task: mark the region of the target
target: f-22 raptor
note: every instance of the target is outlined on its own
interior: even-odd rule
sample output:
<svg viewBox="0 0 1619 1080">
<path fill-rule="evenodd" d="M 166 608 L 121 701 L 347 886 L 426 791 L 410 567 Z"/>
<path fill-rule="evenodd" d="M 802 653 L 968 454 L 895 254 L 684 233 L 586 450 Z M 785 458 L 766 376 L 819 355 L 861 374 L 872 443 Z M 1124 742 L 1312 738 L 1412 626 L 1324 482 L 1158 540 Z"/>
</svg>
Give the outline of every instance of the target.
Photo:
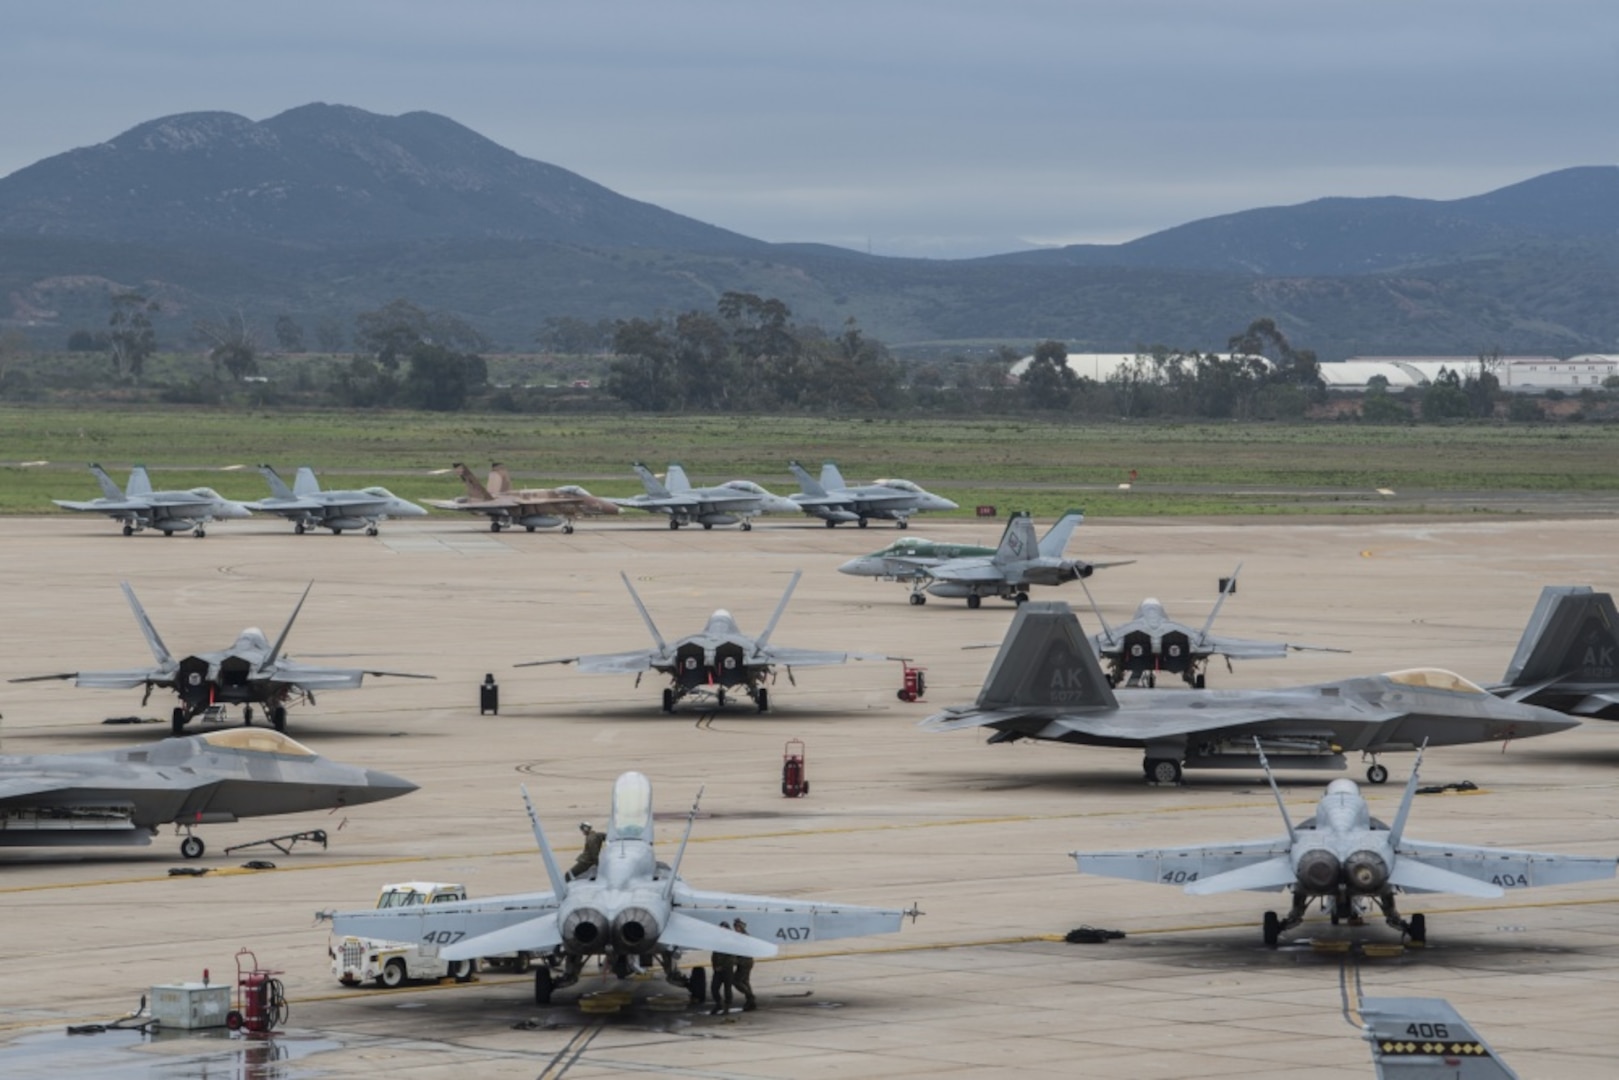
<svg viewBox="0 0 1619 1080">
<path fill-rule="evenodd" d="M 232 704 L 242 705 L 244 724 L 251 724 L 255 703 L 263 708 L 269 721 L 279 731 L 286 727 L 286 702 L 300 697 L 314 704 L 316 691 L 359 688 L 365 675 L 428 679 L 435 676 L 366 669 L 340 668 L 296 663 L 280 653 L 313 583 L 307 587 L 273 646 L 258 627 L 245 628 L 228 649 L 194 654 L 177 659 L 170 653 L 128 582 L 120 584 L 156 662 L 155 667 L 109 671 L 81 671 L 13 678 L 12 683 L 73 679 L 77 688 L 122 689 L 144 686 L 143 706 L 156 686 L 173 690 L 181 700 L 172 713 L 172 733 L 181 736 L 188 721 L 214 708 Z"/>
<path fill-rule="evenodd" d="M 776 956 L 781 944 L 804 943 L 898 931 L 907 912 L 805 900 L 696 890 L 681 879 L 680 870 L 697 808 L 694 802 L 673 866 L 658 861 L 653 849 L 654 820 L 651 783 L 641 772 L 623 772 L 614 784 L 611 816 L 596 868 L 570 881 L 561 871 L 525 789 L 523 795 L 551 888 L 543 892 L 397 908 L 319 914 L 332 920 L 334 935 L 414 942 L 437 948 L 440 958 L 452 962 L 511 952 L 525 952 L 541 961 L 535 972 L 535 1003 L 549 1005 L 553 991 L 579 981 L 588 959 L 598 956 L 613 975 L 621 979 L 660 963 L 668 982 L 687 989 L 694 1003 L 705 999 L 706 982 L 701 967 L 683 974 L 677 965 L 682 951 L 703 950 L 757 958 Z M 740 916 L 749 924 L 746 934 L 725 927 Z"/>
<path fill-rule="evenodd" d="M 1421 758 L 1419 751 L 1392 827 L 1373 817 L 1355 782 L 1341 778 L 1330 782 L 1313 816 L 1294 826 L 1262 751 L 1260 756 L 1284 823 L 1286 835 L 1266 840 L 1135 851 L 1072 853 L 1079 872 L 1181 886 L 1190 895 L 1207 895 L 1235 891 L 1291 891 L 1293 905 L 1284 917 L 1267 910 L 1263 920 L 1263 943 L 1276 948 L 1280 934 L 1300 925 L 1312 900 L 1321 899 L 1334 924 L 1359 921 L 1364 906 L 1376 902 L 1388 924 L 1418 946 L 1426 943 L 1426 919 L 1419 913 L 1403 919 L 1396 908 L 1396 893 L 1452 893 L 1487 900 L 1532 887 L 1612 879 L 1619 865 L 1613 857 L 1573 856 L 1411 840 L 1404 833 L 1417 787 Z"/>
<path fill-rule="evenodd" d="M 1545 707 L 1574 716 L 1619 720 L 1619 615 L 1611 594 L 1584 586 L 1545 586 L 1501 682 L 1489 690 L 1507 699 Z"/>
</svg>

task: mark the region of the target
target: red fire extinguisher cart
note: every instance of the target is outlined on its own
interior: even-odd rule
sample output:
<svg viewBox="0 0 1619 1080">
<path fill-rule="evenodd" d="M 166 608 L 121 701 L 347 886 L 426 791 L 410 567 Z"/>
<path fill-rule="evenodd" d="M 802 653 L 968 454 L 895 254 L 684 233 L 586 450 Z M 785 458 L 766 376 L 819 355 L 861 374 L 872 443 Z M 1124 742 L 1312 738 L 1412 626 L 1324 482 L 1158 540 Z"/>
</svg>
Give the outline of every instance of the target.
<svg viewBox="0 0 1619 1080">
<path fill-rule="evenodd" d="M 289 1012 L 281 981 L 275 977 L 283 971 L 260 968 L 253 952 L 244 948 L 236 954 L 237 978 L 235 1007 L 226 1015 L 226 1026 L 233 1031 L 245 1031 L 251 1034 L 273 1034 L 276 1028 L 285 1023 Z"/>
<path fill-rule="evenodd" d="M 805 745 L 800 739 L 788 740 L 785 746 L 782 776 L 782 793 L 785 797 L 794 798 L 805 796 L 809 793 L 810 787 L 806 773 L 806 762 Z"/>
</svg>

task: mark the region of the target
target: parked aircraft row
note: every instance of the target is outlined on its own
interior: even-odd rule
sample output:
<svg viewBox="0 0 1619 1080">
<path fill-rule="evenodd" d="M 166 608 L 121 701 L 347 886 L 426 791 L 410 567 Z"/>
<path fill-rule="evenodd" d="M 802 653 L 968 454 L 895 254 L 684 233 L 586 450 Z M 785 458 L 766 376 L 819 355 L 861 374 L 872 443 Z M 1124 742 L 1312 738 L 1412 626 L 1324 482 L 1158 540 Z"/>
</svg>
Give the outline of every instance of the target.
<svg viewBox="0 0 1619 1080">
<path fill-rule="evenodd" d="M 487 483 L 481 483 L 461 462 L 452 466 L 467 492 L 454 500 L 427 500 L 432 507 L 481 515 L 489 519 L 491 532 L 519 526 L 529 531 L 558 527 L 571 534 L 580 517 L 618 514 L 623 507 L 667 516 L 671 530 L 698 523 L 706 529 L 731 524 L 750 532 L 754 518 L 766 513 L 801 513 L 823 520 L 829 528 L 849 521 L 864 529 L 871 519 L 893 520 L 903 530 L 916 512 L 956 509 L 958 505 L 905 480 L 879 480 L 867 485 L 847 485 L 835 464 L 827 461 L 817 482 L 794 461 L 790 466 L 801 482 L 801 492 L 784 498 L 747 479 L 694 488 L 681 465 L 671 464 L 661 479 L 639 461 L 633 467 L 646 493 L 628 498 L 598 498 L 579 486 L 515 489 L 503 464 L 493 464 Z M 428 510 L 377 485 L 357 490 L 323 491 L 311 467 L 300 467 L 290 489 L 271 465 L 258 466 L 272 491 L 269 498 L 253 501 L 229 500 L 210 487 L 155 492 L 145 467 L 133 466 L 127 490 L 120 489 L 99 464 L 89 466 L 104 494 L 95 500 L 51 500 L 64 509 L 105 515 L 120 523 L 126 536 L 151 528 L 169 535 L 187 530 L 200 539 L 211 521 L 247 518 L 255 511 L 277 514 L 292 521 L 297 534 L 324 527 L 336 535 L 350 529 L 376 536 L 381 522 L 391 518 L 424 516 Z"/>
</svg>

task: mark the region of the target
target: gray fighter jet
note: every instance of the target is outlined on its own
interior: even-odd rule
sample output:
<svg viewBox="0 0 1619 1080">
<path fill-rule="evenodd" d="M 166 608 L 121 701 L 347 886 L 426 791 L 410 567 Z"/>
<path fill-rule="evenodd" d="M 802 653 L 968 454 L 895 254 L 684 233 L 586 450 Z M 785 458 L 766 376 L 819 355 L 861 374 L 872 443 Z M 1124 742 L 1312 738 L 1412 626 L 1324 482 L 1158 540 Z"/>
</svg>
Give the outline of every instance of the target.
<svg viewBox="0 0 1619 1080">
<path fill-rule="evenodd" d="M 1026 511 L 1012 514 L 998 547 L 986 555 L 970 554 L 948 559 L 905 556 L 895 544 L 883 551 L 844 563 L 838 570 L 846 574 L 909 580 L 912 585 L 910 603 L 916 607 L 926 603 L 927 594 L 949 598 L 964 598 L 969 609 L 979 608 L 984 597 L 995 596 L 1020 604 L 1028 602 L 1030 585 L 1055 586 L 1090 576 L 1095 569 L 1126 564 L 1121 562 L 1092 563 L 1082 559 L 1066 559 L 1063 552 L 1075 528 L 1084 521 L 1082 510 L 1069 510 L 1036 542 L 1032 520 Z"/>
<path fill-rule="evenodd" d="M 192 830 L 201 825 L 232 822 L 242 818 L 326 810 L 390 799 L 414 791 L 416 785 L 390 774 L 326 760 L 284 735 L 264 729 L 241 728 L 106 751 L 56 755 L 0 755 L 0 846 L 148 845 L 159 828 L 171 822 L 186 833 L 180 850 L 188 859 L 203 855 L 206 845 Z"/>
<path fill-rule="evenodd" d="M 525 789 L 523 796 L 551 887 L 551 891 L 399 908 L 318 914 L 333 921 L 333 934 L 418 943 L 437 949 L 440 958 L 450 962 L 521 951 L 541 961 L 535 972 L 535 1003 L 549 1004 L 553 990 L 578 982 L 587 959 L 600 956 L 611 974 L 621 979 L 659 962 L 669 982 L 688 989 L 693 1002 L 704 999 L 706 986 L 701 967 L 682 974 L 677 966 L 682 951 L 703 950 L 759 958 L 775 956 L 781 943 L 804 943 L 898 931 L 906 912 L 787 898 L 703 891 L 690 887 L 679 874 L 697 808 L 694 803 L 673 866 L 658 861 L 653 849 L 654 820 L 651 783 L 641 772 L 624 772 L 614 784 L 611 816 L 597 866 L 571 881 L 562 873 Z M 749 926 L 745 934 L 724 927 L 740 916 Z"/>
<path fill-rule="evenodd" d="M 237 519 L 251 517 L 247 504 L 225 499 L 211 488 L 203 487 L 186 490 L 154 491 L 144 466 L 137 465 L 132 468 L 127 492 L 121 489 L 97 463 L 88 466 L 103 491 L 103 497 L 88 501 L 52 500 L 56 505 L 69 510 L 104 514 L 122 523 L 123 535 L 128 536 L 148 528 L 160 530 L 167 536 L 187 530 L 199 538 L 206 536 L 205 524 L 216 519 Z"/>
<path fill-rule="evenodd" d="M 1139 605 L 1134 617 L 1116 628 L 1109 625 L 1086 587 L 1086 594 L 1104 631 L 1091 637 L 1099 657 L 1103 660 L 1110 685 L 1154 687 L 1163 672 L 1177 676 L 1194 689 L 1205 688 L 1207 663 L 1214 655 L 1226 658 L 1228 670 L 1233 659 L 1284 658 L 1289 651 L 1349 651 L 1322 646 L 1255 640 L 1210 634 L 1211 627 L 1228 596 L 1235 592 L 1240 563 L 1230 578 L 1225 579 L 1221 594 L 1203 625 L 1197 629 L 1170 619 L 1161 602 L 1149 597 Z"/>
<path fill-rule="evenodd" d="M 1612 879 L 1619 865 L 1613 857 L 1574 856 L 1412 840 L 1404 835 L 1417 785 L 1421 760 L 1419 751 L 1392 827 L 1373 817 L 1354 780 L 1338 779 L 1330 782 L 1313 816 L 1294 827 L 1263 752 L 1259 753 L 1287 831 L 1284 836 L 1256 841 L 1137 851 L 1072 853 L 1079 872 L 1180 886 L 1190 895 L 1206 895 L 1243 890 L 1264 892 L 1285 889 L 1292 893 L 1292 907 L 1283 918 L 1268 910 L 1263 920 L 1264 944 L 1276 948 L 1281 933 L 1300 925 L 1312 900 L 1321 899 L 1334 924 L 1359 921 L 1364 909 L 1375 901 L 1388 925 L 1419 945 L 1426 944 L 1425 917 L 1419 913 L 1403 919 L 1396 907 L 1396 893 L 1449 893 L 1487 899 L 1533 887 Z"/>
<path fill-rule="evenodd" d="M 753 519 L 764 513 L 794 512 L 799 508 L 787 499 L 772 493 L 760 485 L 749 480 L 737 480 L 710 487 L 693 488 L 681 464 L 670 464 L 662 481 L 642 462 L 634 462 L 633 468 L 645 487 L 645 495 L 610 500 L 619 506 L 668 515 L 670 530 L 696 523 L 710 530 L 716 525 L 738 524 L 743 531 L 751 531 Z"/>
<path fill-rule="evenodd" d="M 974 705 L 951 707 L 922 721 L 923 729 L 940 732 L 979 728 L 992 728 L 991 744 L 1027 738 L 1100 746 L 1143 748 L 1145 776 L 1156 783 L 1178 783 L 1184 768 L 1259 768 L 1254 738 L 1286 768 L 1342 769 L 1347 751 L 1372 759 L 1366 776 L 1372 783 L 1386 782 L 1388 771 L 1376 758 L 1382 753 L 1411 750 L 1422 744 L 1447 745 L 1516 740 L 1577 726 L 1576 720 L 1542 708 L 1502 700 L 1455 674 L 1435 669 L 1418 669 L 1279 690 L 1113 690 L 1101 669 L 1093 645 L 1065 602 L 1032 602 L 1020 607 Z"/>
<path fill-rule="evenodd" d="M 418 517 L 428 514 L 424 507 L 399 497 L 383 487 L 371 487 L 363 489 L 322 491 L 314 470 L 307 466 L 298 468 L 293 488 L 289 489 L 272 466 L 265 464 L 258 467 L 272 491 L 271 497 L 247 504 L 251 509 L 276 514 L 293 521 L 295 533 L 301 535 L 312 529 L 325 528 L 339 536 L 343 531 L 364 529 L 366 535 L 377 536 L 379 523 L 387 518 Z"/>
<path fill-rule="evenodd" d="M 625 574 L 620 575 L 653 639 L 656 647 L 620 653 L 588 655 L 519 663 L 516 667 L 577 663 L 581 672 L 604 674 L 635 674 L 637 687 L 644 672 L 656 671 L 670 677 L 671 685 L 662 691 L 662 711 L 671 713 L 677 702 L 694 695 L 712 698 L 717 705 L 724 706 L 730 695 L 741 693 L 751 698 L 761 713 L 769 710 L 770 694 L 766 682 L 774 682 L 776 666 L 784 667 L 791 682 L 794 667 L 839 665 L 854 660 L 896 658 L 872 654 L 805 649 L 770 644 L 770 638 L 802 574 L 795 572 L 763 633 L 754 638 L 743 632 L 727 609 L 715 609 L 701 633 L 666 642 Z"/>
<path fill-rule="evenodd" d="M 144 685 L 143 706 L 155 687 L 172 688 L 181 700 L 172 713 L 172 733 L 180 736 L 189 720 L 214 708 L 218 717 L 226 705 L 241 704 L 244 723 L 251 725 L 254 705 L 260 705 L 277 731 L 285 729 L 287 701 L 298 697 L 315 703 L 315 692 L 359 688 L 365 675 L 428 679 L 435 676 L 356 668 L 340 668 L 296 663 L 280 653 L 313 583 L 307 587 L 273 646 L 256 626 L 244 629 L 228 649 L 194 654 L 177 659 L 170 653 L 127 581 L 120 584 L 157 664 L 153 667 L 111 671 L 80 671 L 14 678 L 11 683 L 73 679 L 78 687 L 122 690 Z"/>
<path fill-rule="evenodd" d="M 835 463 L 825 462 L 818 482 L 796 461 L 789 461 L 789 467 L 800 484 L 801 492 L 788 497 L 807 515 L 822 519 L 829 529 L 841 523 L 853 522 L 864 529 L 872 518 L 896 521 L 897 528 L 906 529 L 911 516 L 920 511 L 947 511 L 959 508 L 955 502 L 928 492 L 912 481 L 900 479 L 879 479 L 868 485 L 852 486 L 846 483 Z"/>
<path fill-rule="evenodd" d="M 1595 592 L 1590 586 L 1547 586 L 1543 590 L 1501 684 L 1489 688 L 1506 699 L 1549 708 L 1575 716 L 1619 720 L 1619 616 L 1611 594 Z"/>
</svg>

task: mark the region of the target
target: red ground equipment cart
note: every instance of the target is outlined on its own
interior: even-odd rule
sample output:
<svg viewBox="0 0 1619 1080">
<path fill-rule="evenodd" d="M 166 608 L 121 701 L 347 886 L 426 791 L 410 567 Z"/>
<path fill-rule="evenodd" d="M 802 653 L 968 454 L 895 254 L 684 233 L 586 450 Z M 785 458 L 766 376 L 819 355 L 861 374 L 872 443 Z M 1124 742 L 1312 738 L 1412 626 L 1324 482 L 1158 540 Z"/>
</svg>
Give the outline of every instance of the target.
<svg viewBox="0 0 1619 1080">
<path fill-rule="evenodd" d="M 903 677 L 903 684 L 901 689 L 897 691 L 897 697 L 903 702 L 914 702 L 922 698 L 926 691 L 925 669 L 911 665 L 902 661 Z"/>
<path fill-rule="evenodd" d="M 237 979 L 235 1007 L 227 1013 L 226 1024 L 231 1031 L 243 1030 L 251 1034 L 273 1034 L 276 1028 L 285 1023 L 289 1012 L 281 981 L 275 977 L 283 972 L 259 967 L 255 954 L 244 947 L 236 955 Z M 246 957 L 248 966 L 243 965 Z"/>
<path fill-rule="evenodd" d="M 793 798 L 805 796 L 809 793 L 810 787 L 806 773 L 805 745 L 801 740 L 793 739 L 785 744 L 782 777 L 782 794 L 786 797 Z"/>
</svg>

